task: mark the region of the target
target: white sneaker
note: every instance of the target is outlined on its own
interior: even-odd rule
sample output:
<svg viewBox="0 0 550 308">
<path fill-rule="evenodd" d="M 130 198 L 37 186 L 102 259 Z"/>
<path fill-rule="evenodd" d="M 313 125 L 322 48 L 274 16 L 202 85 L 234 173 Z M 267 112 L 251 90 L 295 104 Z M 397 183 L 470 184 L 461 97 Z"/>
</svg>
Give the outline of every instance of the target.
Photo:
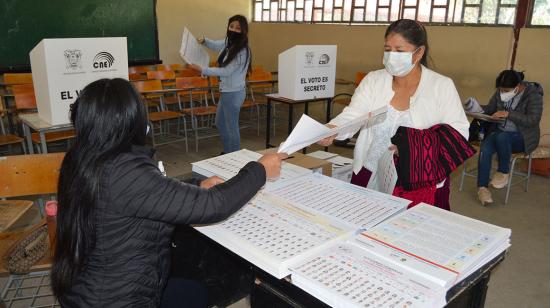
<svg viewBox="0 0 550 308">
<path fill-rule="evenodd" d="M 485 187 L 479 187 L 478 193 L 478 197 L 482 205 L 484 206 L 493 202 L 492 196 L 490 191 Z"/>
<path fill-rule="evenodd" d="M 510 174 L 505 174 L 500 172 L 496 172 L 493 176 L 493 177 L 490 183 L 494 188 L 500 189 L 506 187 L 508 183 L 509 175 Z"/>
</svg>

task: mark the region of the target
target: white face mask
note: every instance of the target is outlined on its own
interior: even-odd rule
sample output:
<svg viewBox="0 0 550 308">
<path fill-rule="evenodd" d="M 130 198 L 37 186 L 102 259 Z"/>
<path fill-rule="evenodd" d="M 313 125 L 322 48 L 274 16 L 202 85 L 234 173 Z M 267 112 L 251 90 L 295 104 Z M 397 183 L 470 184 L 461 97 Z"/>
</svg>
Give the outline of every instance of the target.
<svg viewBox="0 0 550 308">
<path fill-rule="evenodd" d="M 514 90 L 507 92 L 500 92 L 500 97 L 502 102 L 507 102 L 514 98 L 517 94 L 517 86 Z"/>
<path fill-rule="evenodd" d="M 397 77 L 401 77 L 405 76 L 414 68 L 415 64 L 412 60 L 412 56 L 418 49 L 418 47 L 415 51 L 411 52 L 398 52 L 386 51 L 384 52 L 383 63 L 387 71 L 392 75 Z"/>
</svg>

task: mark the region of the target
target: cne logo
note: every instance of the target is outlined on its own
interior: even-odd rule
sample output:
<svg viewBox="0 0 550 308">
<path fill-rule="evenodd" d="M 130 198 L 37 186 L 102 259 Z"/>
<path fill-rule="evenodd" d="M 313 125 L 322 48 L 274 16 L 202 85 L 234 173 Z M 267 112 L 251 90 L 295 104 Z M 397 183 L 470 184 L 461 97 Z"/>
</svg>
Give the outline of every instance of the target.
<svg viewBox="0 0 550 308">
<path fill-rule="evenodd" d="M 321 65 L 325 65 L 329 63 L 330 59 L 330 58 L 327 54 L 323 54 L 320 56 L 319 63 Z"/>
<path fill-rule="evenodd" d="M 110 68 L 114 62 L 114 58 L 110 53 L 103 51 L 104 52 L 100 52 L 94 57 L 93 62 L 93 68 L 97 69 Z"/>
</svg>

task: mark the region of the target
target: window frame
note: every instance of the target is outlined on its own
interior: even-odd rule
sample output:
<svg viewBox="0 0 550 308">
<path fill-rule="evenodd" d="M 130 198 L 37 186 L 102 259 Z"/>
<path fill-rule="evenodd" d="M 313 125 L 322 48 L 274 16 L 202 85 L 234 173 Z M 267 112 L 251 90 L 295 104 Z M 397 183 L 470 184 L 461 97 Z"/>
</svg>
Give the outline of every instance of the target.
<svg viewBox="0 0 550 308">
<path fill-rule="evenodd" d="M 415 9 L 415 20 L 418 20 L 418 16 L 420 1 L 415 0 L 413 5 L 407 5 L 407 0 L 360 0 L 362 4 L 356 5 L 356 0 L 351 1 L 349 13 L 349 21 L 344 21 L 345 0 L 341 0 L 341 5 L 336 5 L 336 0 L 333 1 L 332 12 L 336 10 L 340 11 L 339 20 L 332 15 L 331 20 L 325 20 L 326 0 L 320 0 L 321 6 L 315 5 L 319 0 L 311 0 L 311 13 L 306 20 L 306 0 L 303 0 L 303 6 L 296 9 L 296 5 L 299 0 L 287 0 L 287 7 L 281 8 L 281 0 L 256 0 L 252 0 L 252 22 L 265 23 L 312 24 L 330 24 L 354 26 L 355 25 L 386 25 L 392 22 L 392 13 L 395 14 L 395 10 L 392 5 L 395 1 L 399 1 L 397 18 L 403 18 L 406 9 Z M 550 25 L 532 25 L 532 18 L 534 11 L 534 6 L 535 0 L 529 0 L 525 1 L 517 0 L 515 4 L 509 4 L 504 0 L 496 0 L 494 23 L 483 23 L 479 21 L 482 14 L 482 7 L 484 0 L 479 0 L 479 4 L 466 4 L 467 0 L 461 1 L 464 3 L 461 8 L 461 12 L 456 12 L 456 7 L 460 0 L 445 0 L 445 4 L 436 4 L 436 0 L 430 0 L 429 15 L 428 20 L 433 20 L 434 9 L 445 9 L 445 20 L 449 20 L 449 16 L 455 16 L 459 14 L 461 22 L 444 22 L 422 21 L 425 25 L 434 26 L 455 26 L 478 27 L 514 27 L 517 17 L 518 12 L 521 12 L 519 5 L 527 5 L 526 14 L 527 12 L 525 27 L 532 28 L 550 28 Z M 499 24 L 498 21 L 502 8 L 515 8 L 513 20 L 512 24 Z M 474 7 L 478 8 L 478 22 L 474 23 L 463 22 L 465 13 L 467 7 Z M 367 1 L 376 1 L 374 14 L 375 20 L 371 21 L 365 20 L 367 9 Z M 383 20 L 379 19 L 379 11 L 382 9 L 387 9 L 387 15 L 389 20 Z M 362 10 L 362 21 L 354 21 L 353 18 L 356 10 Z M 272 21 L 272 7 L 275 2 L 277 5 L 277 21 Z M 291 18 L 288 22 L 288 1 L 294 2 Z M 261 4 L 260 21 L 256 17 L 256 4 Z M 316 11 L 320 11 L 321 15 L 321 20 L 315 20 L 315 15 Z M 296 17 L 299 10 L 302 15 L 302 21 L 296 21 Z M 268 1 L 269 7 L 265 9 L 264 4 Z M 269 17 L 267 21 L 263 20 L 264 15 Z M 282 20 L 282 14 L 285 14 L 285 21 Z M 388 4 L 381 4 L 381 2 L 385 2 Z"/>
</svg>

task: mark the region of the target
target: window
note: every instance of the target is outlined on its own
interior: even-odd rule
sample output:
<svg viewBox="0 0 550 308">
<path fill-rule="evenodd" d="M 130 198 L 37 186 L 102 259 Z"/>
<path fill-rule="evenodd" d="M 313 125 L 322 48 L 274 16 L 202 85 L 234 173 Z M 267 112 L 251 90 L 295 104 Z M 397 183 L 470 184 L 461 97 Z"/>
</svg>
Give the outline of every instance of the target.
<svg viewBox="0 0 550 308">
<path fill-rule="evenodd" d="M 532 15 L 530 24 L 533 26 L 550 26 L 550 0 L 535 0 L 534 2 Z"/>
<path fill-rule="evenodd" d="M 512 25 L 515 17 L 517 0 L 253 0 L 254 21 L 262 22 L 337 23 L 357 24 L 366 23 L 387 23 L 402 18 L 409 18 L 429 23 L 442 24 L 481 24 Z M 534 0 L 544 4 L 543 15 L 548 16 L 550 12 L 546 4 L 549 0 Z"/>
</svg>

